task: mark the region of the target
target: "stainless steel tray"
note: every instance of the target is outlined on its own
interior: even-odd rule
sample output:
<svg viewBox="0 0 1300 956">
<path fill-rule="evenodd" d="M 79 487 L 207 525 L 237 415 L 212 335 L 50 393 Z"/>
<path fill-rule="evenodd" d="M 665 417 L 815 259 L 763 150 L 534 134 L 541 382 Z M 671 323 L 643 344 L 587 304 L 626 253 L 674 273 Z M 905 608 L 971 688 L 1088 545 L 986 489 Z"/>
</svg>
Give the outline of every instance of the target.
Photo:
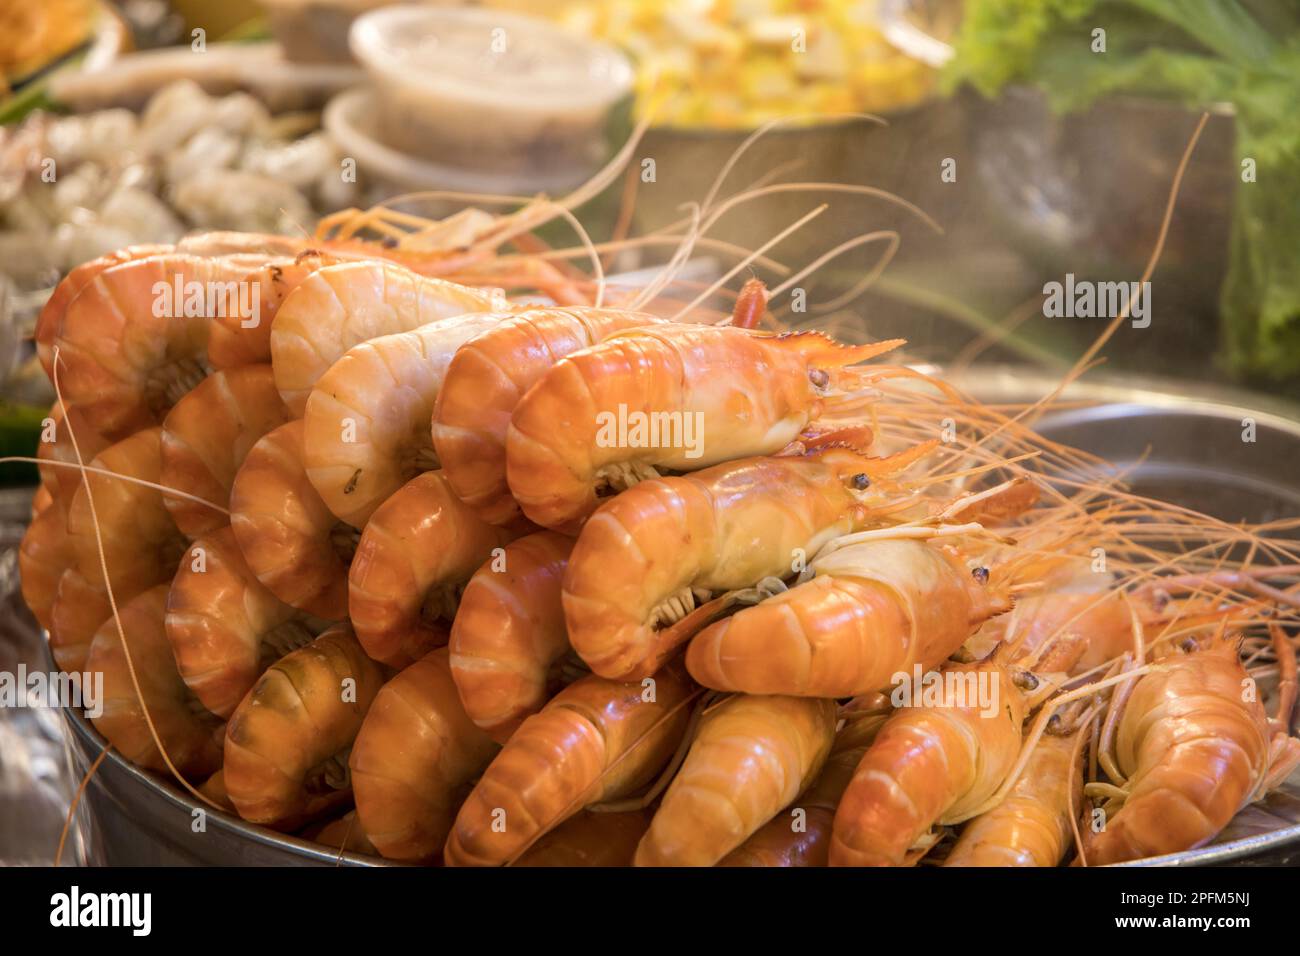
<svg viewBox="0 0 1300 956">
<path fill-rule="evenodd" d="M 1063 398 L 1097 404 L 1049 413 L 1037 425 L 1043 434 L 1096 453 L 1129 470 L 1128 481 L 1135 491 L 1172 500 L 1228 520 L 1261 521 L 1300 514 L 1300 482 L 1291 471 L 1300 458 L 1300 410 L 1263 398 L 1175 383 L 1140 388 L 1102 379 L 1070 388 Z M 353 853 L 340 854 L 304 840 L 275 833 L 223 813 L 209 811 L 204 835 L 191 832 L 195 801 L 174 786 L 132 766 L 115 753 L 106 758 L 87 788 L 86 799 L 95 818 L 104 861 L 112 864 L 343 865 L 386 865 L 386 861 Z M 1264 801 L 1242 811 L 1215 843 L 1197 850 L 1140 861 L 1137 866 L 1250 865 L 1300 865 L 1300 770 Z M 1031 402 L 1049 391 L 1055 382 L 1018 369 L 981 368 L 956 383 L 989 402 Z M 75 763 L 83 772 L 104 747 L 104 740 L 80 714 L 65 712 Z M 1256 442 L 1248 444 L 1240 440 L 1245 418 L 1255 421 Z"/>
</svg>

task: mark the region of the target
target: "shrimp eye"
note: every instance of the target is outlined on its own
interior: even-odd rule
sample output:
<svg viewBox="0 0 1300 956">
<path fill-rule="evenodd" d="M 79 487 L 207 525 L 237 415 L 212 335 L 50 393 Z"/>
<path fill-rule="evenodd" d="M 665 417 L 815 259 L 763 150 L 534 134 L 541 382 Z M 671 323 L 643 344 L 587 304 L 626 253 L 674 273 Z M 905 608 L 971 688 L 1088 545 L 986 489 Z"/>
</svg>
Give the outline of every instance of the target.
<svg viewBox="0 0 1300 956">
<path fill-rule="evenodd" d="M 1195 639 L 1189 637 L 1182 641 L 1179 645 L 1184 652 L 1191 653 L 1197 651 L 1199 647 Z"/>
<path fill-rule="evenodd" d="M 985 584 L 988 582 L 990 573 L 987 567 L 980 566 L 972 569 L 972 576 L 979 584 Z"/>
<path fill-rule="evenodd" d="M 808 375 L 810 381 L 816 388 L 825 388 L 829 385 L 830 377 L 828 373 L 821 369 L 814 368 L 809 370 Z"/>
<path fill-rule="evenodd" d="M 1038 687 L 1039 682 L 1035 675 L 1027 671 L 1016 673 L 1013 678 L 1013 683 L 1020 689 L 1026 691 L 1032 691 Z"/>
<path fill-rule="evenodd" d="M 868 475 L 864 473 L 857 473 L 852 478 L 852 485 L 857 490 L 864 490 L 870 487 L 870 480 Z"/>
</svg>

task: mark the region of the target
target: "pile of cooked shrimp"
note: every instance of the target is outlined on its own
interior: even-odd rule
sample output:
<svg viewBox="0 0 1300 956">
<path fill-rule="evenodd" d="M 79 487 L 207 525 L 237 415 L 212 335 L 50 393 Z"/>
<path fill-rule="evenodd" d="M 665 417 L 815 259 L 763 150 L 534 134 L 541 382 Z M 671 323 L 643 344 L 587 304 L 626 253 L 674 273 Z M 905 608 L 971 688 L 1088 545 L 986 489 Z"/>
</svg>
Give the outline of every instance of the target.
<svg viewBox="0 0 1300 956">
<path fill-rule="evenodd" d="M 1034 434 L 1035 408 L 994 408 L 887 356 L 900 342 L 845 343 L 819 330 L 772 331 L 763 284 L 747 282 L 727 315 L 641 311 L 648 298 L 621 299 L 531 247 L 519 226 L 473 220 L 443 245 L 407 243 L 412 221 L 353 211 L 308 240 L 210 232 L 168 247 L 132 247 L 77 268 L 55 290 L 36 327 L 37 350 L 59 393 L 39 452 L 43 478 L 21 554 L 23 592 L 64 672 L 103 674 L 104 704 L 95 726 L 121 756 L 256 824 L 396 860 L 465 865 L 1101 865 L 1204 845 L 1300 763 L 1300 742 L 1290 736 L 1300 558 L 1277 526 L 1234 526 L 1132 494 L 1103 463 Z M 158 307 L 166 289 L 245 290 L 240 308 L 214 308 L 211 296 Z M 544 293 L 554 306 L 511 298 L 519 290 Z"/>
</svg>

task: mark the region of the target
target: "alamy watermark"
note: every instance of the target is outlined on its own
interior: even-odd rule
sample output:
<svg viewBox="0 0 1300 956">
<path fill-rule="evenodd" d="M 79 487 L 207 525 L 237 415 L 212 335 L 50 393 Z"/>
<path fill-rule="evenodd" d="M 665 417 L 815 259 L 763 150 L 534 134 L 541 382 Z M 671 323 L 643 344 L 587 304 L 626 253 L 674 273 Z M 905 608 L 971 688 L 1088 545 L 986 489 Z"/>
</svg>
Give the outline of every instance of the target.
<svg viewBox="0 0 1300 956">
<path fill-rule="evenodd" d="M 687 459 L 697 459 L 703 456 L 704 426 L 704 413 L 697 411 L 646 412 L 629 410 L 627 404 L 620 404 L 616 412 L 602 411 L 596 415 L 597 426 L 596 445 L 603 448 L 683 448 Z"/>
<path fill-rule="evenodd" d="M 57 672 L 28 671 L 26 665 L 20 663 L 16 672 L 0 671 L 0 708 L 37 707 L 73 707 L 85 710 L 90 718 L 102 717 L 104 677 L 102 672 L 67 673 Z"/>
<path fill-rule="evenodd" d="M 1067 273 L 1064 282 L 1051 281 L 1043 285 L 1043 293 L 1046 297 L 1043 307 L 1044 316 L 1051 318 L 1113 318 L 1120 315 L 1127 305 L 1133 328 L 1144 329 L 1151 325 L 1151 291 L 1149 282 L 1094 282 L 1086 280 L 1076 280 L 1072 273 Z"/>
<path fill-rule="evenodd" d="M 972 670 L 924 671 L 918 663 L 912 673 L 896 672 L 891 678 L 890 701 L 894 708 L 911 707 L 977 709 L 982 718 L 991 718 L 999 713 L 1000 682 L 997 673 L 987 669 Z"/>
<path fill-rule="evenodd" d="M 157 318 L 239 318 L 241 328 L 257 328 L 260 323 L 260 281 L 210 281 L 186 280 L 182 274 L 176 273 L 172 282 L 156 281 L 150 289 L 153 296 L 152 315 Z"/>
</svg>

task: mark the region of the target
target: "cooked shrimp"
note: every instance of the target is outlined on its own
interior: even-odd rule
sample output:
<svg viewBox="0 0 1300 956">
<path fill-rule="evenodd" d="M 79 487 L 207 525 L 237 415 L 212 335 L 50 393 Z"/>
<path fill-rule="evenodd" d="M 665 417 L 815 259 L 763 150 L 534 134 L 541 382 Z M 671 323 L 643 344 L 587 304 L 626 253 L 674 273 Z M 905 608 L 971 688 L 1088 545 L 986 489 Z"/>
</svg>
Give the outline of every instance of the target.
<svg viewBox="0 0 1300 956">
<path fill-rule="evenodd" d="M 472 312 L 485 312 L 504 307 L 504 300 L 498 295 L 433 278 L 423 277 L 389 261 L 360 261 L 331 266 L 315 271 L 298 285 L 280 305 L 272 325 L 270 345 L 277 386 L 294 415 L 303 414 L 311 389 L 326 371 L 354 345 L 382 335 L 410 331 L 430 323 Z"/>
<path fill-rule="evenodd" d="M 845 727 L 836 736 L 830 755 L 815 782 L 792 805 L 787 813 L 780 813 L 721 860 L 718 865 L 732 867 L 823 867 L 828 864 L 829 846 L 835 812 L 860 760 L 886 719 L 885 715 L 850 715 Z"/>
<path fill-rule="evenodd" d="M 1014 786 L 998 806 L 970 820 L 944 862 L 944 866 L 1058 866 L 1072 842 L 1072 807 L 1075 813 L 1081 805 L 1082 776 L 1075 757 L 1076 736 L 1045 735 L 1039 738 Z"/>
<path fill-rule="evenodd" d="M 605 503 L 583 527 L 565 572 L 563 602 L 572 646 L 595 673 L 624 680 L 654 671 L 690 634 L 688 618 L 697 601 L 721 592 L 753 587 L 768 577 L 782 578 L 792 574 L 801 554 L 812 556 L 825 541 L 863 526 L 887 499 L 888 482 L 875 480 L 906 465 L 917 452 L 904 453 L 900 459 L 874 459 L 831 442 L 799 456 L 745 459 L 689 475 L 645 481 Z"/>
<path fill-rule="evenodd" d="M 211 374 L 175 404 L 163 422 L 161 481 L 165 486 L 224 506 L 229 503 L 231 487 L 238 469 L 254 444 L 270 431 L 289 421 L 289 413 L 279 396 L 269 364 L 243 366 Z M 213 509 L 188 498 L 168 497 L 164 501 L 178 528 L 192 538 L 228 525 L 230 517 L 222 510 Z"/>
<path fill-rule="evenodd" d="M 821 770 L 832 747 L 837 719 L 835 701 L 792 697 L 738 695 L 723 701 L 705 714 L 680 770 L 669 786 L 645 836 L 641 839 L 634 861 L 637 866 L 713 866 L 807 788 Z"/>
<path fill-rule="evenodd" d="M 107 593 L 104 589 L 102 573 L 97 572 L 92 579 L 88 579 L 72 566 L 60 576 L 50 616 L 49 639 L 52 654 L 59 669 L 69 674 L 84 671 L 91 644 L 101 625 L 110 618 L 112 610 Z"/>
<path fill-rule="evenodd" d="M 987 586 L 988 568 L 972 568 L 953 550 L 910 539 L 864 541 L 833 550 L 811 563 L 812 578 L 698 632 L 687 650 L 686 663 L 695 681 L 717 690 L 819 697 L 849 697 L 886 687 L 894 674 L 934 668 L 959 649 L 981 623 L 1013 606 L 1008 594 Z"/>
<path fill-rule="evenodd" d="M 228 718 L 263 671 L 271 664 L 311 641 L 324 625 L 279 600 L 259 582 L 247 564 L 229 526 L 197 539 L 182 557 L 167 600 L 166 631 L 182 679 L 209 711 Z"/>
<path fill-rule="evenodd" d="M 451 676 L 447 650 L 440 647 L 408 666 L 381 688 L 357 736 L 349 761 L 359 821 L 367 836 L 381 855 L 391 859 L 430 862 L 440 853 L 460 804 L 473 782 L 495 755 L 499 747 L 466 716 Z"/>
<path fill-rule="evenodd" d="M 1253 685 L 1238 659 L 1238 640 L 1218 638 L 1191 652 L 1177 651 L 1156 661 L 1152 671 L 1139 678 L 1124 708 L 1116 743 L 1117 765 L 1127 780 L 1104 788 L 1120 809 L 1109 807 L 1103 830 L 1085 835 L 1084 856 L 1088 865 L 1101 865 L 1195 848 L 1211 840 L 1242 807 L 1268 793 L 1300 763 L 1300 742 L 1290 736 L 1284 724 L 1272 729 L 1260 702 L 1247 690 Z"/>
<path fill-rule="evenodd" d="M 442 469 L 456 494 L 490 523 L 505 524 L 517 517 L 519 510 L 506 481 L 506 441 L 511 415 L 525 393 L 561 358 L 602 341 L 622 330 L 667 322 L 650 314 L 614 309 L 574 308 L 563 309 L 539 308 L 526 311 L 473 339 L 456 353 L 446 371 L 433 417 L 432 439 Z"/>
<path fill-rule="evenodd" d="M 249 568 L 267 589 L 285 603 L 326 621 L 347 618 L 347 575 L 358 538 L 357 530 L 341 523 L 329 512 L 306 476 L 303 464 L 303 422 L 295 421 L 278 427 L 261 438 L 248 453 L 232 484 L 230 498 L 230 524 Z"/>
<path fill-rule="evenodd" d="M 996 653 L 979 663 L 947 665 L 933 676 L 936 704 L 925 703 L 925 684 L 911 687 L 910 699 L 893 713 L 861 760 L 835 814 L 829 857 L 831 866 L 900 866 L 915 856 L 915 849 L 928 848 L 931 826 L 963 822 L 1000 789 L 1019 757 L 1027 700 L 1016 682 L 1038 687 L 1037 677 L 999 661 Z"/>
<path fill-rule="evenodd" d="M 87 463 L 113 443 L 90 427 L 84 416 L 76 408 L 67 408 L 56 401 L 43 424 L 40 442 L 37 449 L 37 456 L 44 464 L 39 466 L 43 486 L 47 487 L 65 512 L 82 484 L 80 470 L 74 466 L 78 463 L 77 452 L 78 447 L 82 458 Z M 76 432 L 76 449 L 73 443 L 70 432 Z"/>
<path fill-rule="evenodd" d="M 288 830 L 346 803 L 351 794 L 347 757 L 365 716 L 386 677 L 382 668 L 366 656 L 346 623 L 329 628 L 309 644 L 287 655 L 265 671 L 229 719 L 225 740 L 224 778 L 230 799 L 243 819 L 277 829 Z"/>
<path fill-rule="evenodd" d="M 554 532 L 539 532 L 507 544 L 499 559 L 489 559 L 474 575 L 464 589 L 450 635 L 450 666 L 464 708 L 476 725 L 503 744 L 528 715 L 537 712 L 557 688 L 553 668 L 570 650 L 561 601 L 561 580 L 573 540 Z"/>
<path fill-rule="evenodd" d="M 21 592 L 27 606 L 43 629 L 49 630 L 59 582 L 63 574 L 76 561 L 76 551 L 66 531 L 66 516 L 62 507 L 52 506 L 43 510 L 33 518 L 22 538 L 18 558 Z"/>
<path fill-rule="evenodd" d="M 362 528 L 376 508 L 413 476 L 439 467 L 430 436 L 430 417 L 449 362 L 461 345 L 507 318 L 506 313 L 473 313 L 434 322 L 413 331 L 381 336 L 353 346 L 322 375 L 311 390 L 304 417 L 305 464 L 309 478 L 336 518 Z"/>
<path fill-rule="evenodd" d="M 545 527 L 574 532 L 596 507 L 601 489 L 620 489 L 659 470 L 696 470 L 729 460 L 775 452 L 786 445 L 832 401 L 832 389 L 851 375 L 840 368 L 893 349 L 899 341 L 859 346 L 842 345 L 819 333 L 764 334 L 740 328 L 666 325 L 625 331 L 561 360 L 534 385 L 514 409 L 507 437 L 507 481 L 525 516 Z"/>
<path fill-rule="evenodd" d="M 601 812 L 585 811 L 570 818 L 558 827 L 539 838 L 532 847 L 512 864 L 517 867 L 626 867 L 631 865 L 638 844 L 650 824 L 651 816 L 645 809 L 620 812 Z"/>
<path fill-rule="evenodd" d="M 119 435 L 160 422 L 172 405 L 210 371 L 207 348 L 215 314 L 236 309 L 240 282 L 263 260 L 259 257 L 236 256 L 211 259 L 177 253 L 133 260 L 105 270 L 89 282 L 69 304 L 55 340 L 60 362 L 59 377 L 66 403 L 77 407 L 94 429 L 107 435 Z"/>
<path fill-rule="evenodd" d="M 363 531 L 348 577 L 348 610 L 359 640 L 370 656 L 394 667 L 402 667 L 448 641 L 460 590 L 484 561 L 516 536 L 511 530 L 485 524 L 452 493 L 440 472 L 427 472 L 412 479 L 375 512 Z"/>
<path fill-rule="evenodd" d="M 179 677 L 165 633 L 164 620 L 168 586 L 164 584 L 148 589 L 119 607 L 121 633 L 116 619 L 105 620 L 92 641 L 85 670 L 103 675 L 103 713 L 92 722 L 125 758 L 147 769 L 163 771 L 168 769 L 149 729 L 142 706 L 141 697 L 169 759 L 179 772 L 187 776 L 205 777 L 220 767 L 222 720 L 205 710 Z M 139 695 L 130 675 L 120 633 L 124 636 L 139 687 Z"/>
<path fill-rule="evenodd" d="M 592 675 L 569 685 L 517 730 L 486 770 L 458 813 L 443 854 L 447 865 L 499 865 L 512 861 L 540 837 L 589 805 L 629 796 L 650 782 L 669 760 L 686 730 L 693 688 L 682 667 L 669 666 L 644 683 L 618 683 Z"/>
<path fill-rule="evenodd" d="M 163 493 L 151 486 L 114 477 L 118 475 L 158 484 L 160 476 L 161 429 L 153 426 L 108 447 L 89 464 L 100 470 L 83 474 L 93 496 L 93 506 L 86 487 L 79 489 L 68 508 L 67 530 L 76 553 L 76 566 L 87 581 L 102 582 L 106 571 L 113 593 L 121 603 L 154 585 L 171 579 L 185 544 L 165 505 Z"/>
</svg>

